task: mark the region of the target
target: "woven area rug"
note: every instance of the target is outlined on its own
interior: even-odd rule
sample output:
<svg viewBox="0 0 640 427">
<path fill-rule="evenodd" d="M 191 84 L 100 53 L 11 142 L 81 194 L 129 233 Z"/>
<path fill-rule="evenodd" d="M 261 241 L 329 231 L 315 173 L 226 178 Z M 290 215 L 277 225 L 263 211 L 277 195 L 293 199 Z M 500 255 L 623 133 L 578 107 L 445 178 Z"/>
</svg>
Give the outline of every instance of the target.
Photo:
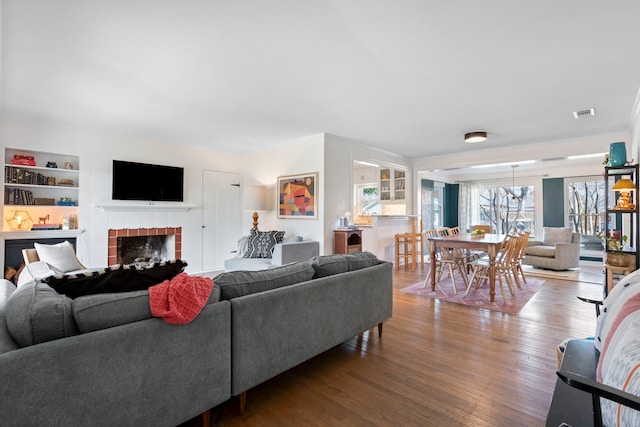
<svg viewBox="0 0 640 427">
<path fill-rule="evenodd" d="M 511 295 L 505 282 L 505 291 L 506 301 L 503 301 L 500 291 L 499 283 L 496 283 L 496 296 L 494 302 L 490 302 L 488 283 L 484 284 L 478 289 L 472 288 L 466 297 L 463 287 L 463 282 L 460 276 L 456 275 L 457 291 L 457 295 L 453 295 L 453 290 L 451 279 L 443 277 L 441 281 L 436 284 L 436 290 L 431 292 L 431 286 L 423 287 L 423 281 L 404 288 L 400 289 L 401 292 L 432 298 L 473 307 L 482 308 L 509 314 L 517 314 L 541 287 L 544 282 L 543 278 L 527 277 L 527 284 L 521 283 L 522 289 L 515 287 L 515 296 Z"/>
<path fill-rule="evenodd" d="M 538 268 L 527 265 L 522 266 L 524 272 L 527 277 L 531 276 L 551 278 L 559 280 L 579 281 L 589 283 L 601 284 L 604 282 L 602 262 L 591 262 L 581 261 L 581 267 L 563 271 L 557 271 Z"/>
</svg>

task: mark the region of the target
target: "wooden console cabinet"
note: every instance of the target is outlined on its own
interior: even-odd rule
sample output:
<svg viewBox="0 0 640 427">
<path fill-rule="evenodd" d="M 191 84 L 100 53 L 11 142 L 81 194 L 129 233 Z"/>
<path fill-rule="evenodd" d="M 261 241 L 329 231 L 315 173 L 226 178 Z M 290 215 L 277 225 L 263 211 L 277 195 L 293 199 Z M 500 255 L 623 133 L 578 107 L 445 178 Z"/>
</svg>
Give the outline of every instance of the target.
<svg viewBox="0 0 640 427">
<path fill-rule="evenodd" d="M 362 252 L 362 232 L 358 229 L 353 230 L 334 230 L 334 254 L 343 254 L 357 252 Z"/>
</svg>

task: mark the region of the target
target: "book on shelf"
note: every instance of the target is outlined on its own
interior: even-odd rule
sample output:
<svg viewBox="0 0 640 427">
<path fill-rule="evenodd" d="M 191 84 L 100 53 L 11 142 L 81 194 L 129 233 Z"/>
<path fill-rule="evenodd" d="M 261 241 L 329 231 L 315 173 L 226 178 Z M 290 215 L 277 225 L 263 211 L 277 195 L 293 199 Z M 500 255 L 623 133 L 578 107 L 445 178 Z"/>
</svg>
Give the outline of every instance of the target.
<svg viewBox="0 0 640 427">
<path fill-rule="evenodd" d="M 60 226 L 57 224 L 34 224 L 31 229 L 32 231 L 39 230 L 59 230 Z"/>
</svg>

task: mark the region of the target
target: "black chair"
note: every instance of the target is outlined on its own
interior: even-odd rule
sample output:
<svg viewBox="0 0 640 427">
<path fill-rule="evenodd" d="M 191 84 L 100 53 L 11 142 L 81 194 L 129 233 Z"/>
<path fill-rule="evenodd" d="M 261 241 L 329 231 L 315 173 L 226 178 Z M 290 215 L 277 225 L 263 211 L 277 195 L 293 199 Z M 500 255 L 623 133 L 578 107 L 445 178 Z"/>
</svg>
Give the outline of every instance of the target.
<svg viewBox="0 0 640 427">
<path fill-rule="evenodd" d="M 572 372 L 562 371 L 557 371 L 557 374 L 560 379 L 571 387 L 590 393 L 592 397 L 593 411 L 593 425 L 597 427 L 602 427 L 602 418 L 600 402 L 600 398 L 604 398 L 615 402 L 636 410 L 640 410 L 640 397 L 632 394 L 598 382 L 592 379 Z"/>
</svg>

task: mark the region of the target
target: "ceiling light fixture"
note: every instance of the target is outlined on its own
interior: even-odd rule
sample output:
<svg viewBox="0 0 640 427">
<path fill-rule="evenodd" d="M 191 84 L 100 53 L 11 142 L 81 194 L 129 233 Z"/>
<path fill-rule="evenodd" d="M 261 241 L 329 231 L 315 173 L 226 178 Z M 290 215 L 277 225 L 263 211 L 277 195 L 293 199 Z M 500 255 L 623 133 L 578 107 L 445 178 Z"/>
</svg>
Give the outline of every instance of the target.
<svg viewBox="0 0 640 427">
<path fill-rule="evenodd" d="M 607 152 L 603 152 L 601 153 L 595 153 L 579 155 L 568 156 L 567 159 L 570 160 L 585 159 L 590 158 L 594 158 L 599 157 L 597 158 L 602 158 L 607 154 L 609 154 Z"/>
<path fill-rule="evenodd" d="M 485 141 L 487 138 L 487 132 L 485 131 L 473 131 L 475 132 L 470 132 L 465 134 L 464 141 L 468 143 L 473 143 Z"/>
<path fill-rule="evenodd" d="M 519 165 L 536 163 L 536 161 L 534 160 L 524 160 L 526 161 L 510 162 L 501 163 L 487 164 L 471 166 L 470 168 L 488 168 L 493 167 L 508 166 Z"/>
</svg>

